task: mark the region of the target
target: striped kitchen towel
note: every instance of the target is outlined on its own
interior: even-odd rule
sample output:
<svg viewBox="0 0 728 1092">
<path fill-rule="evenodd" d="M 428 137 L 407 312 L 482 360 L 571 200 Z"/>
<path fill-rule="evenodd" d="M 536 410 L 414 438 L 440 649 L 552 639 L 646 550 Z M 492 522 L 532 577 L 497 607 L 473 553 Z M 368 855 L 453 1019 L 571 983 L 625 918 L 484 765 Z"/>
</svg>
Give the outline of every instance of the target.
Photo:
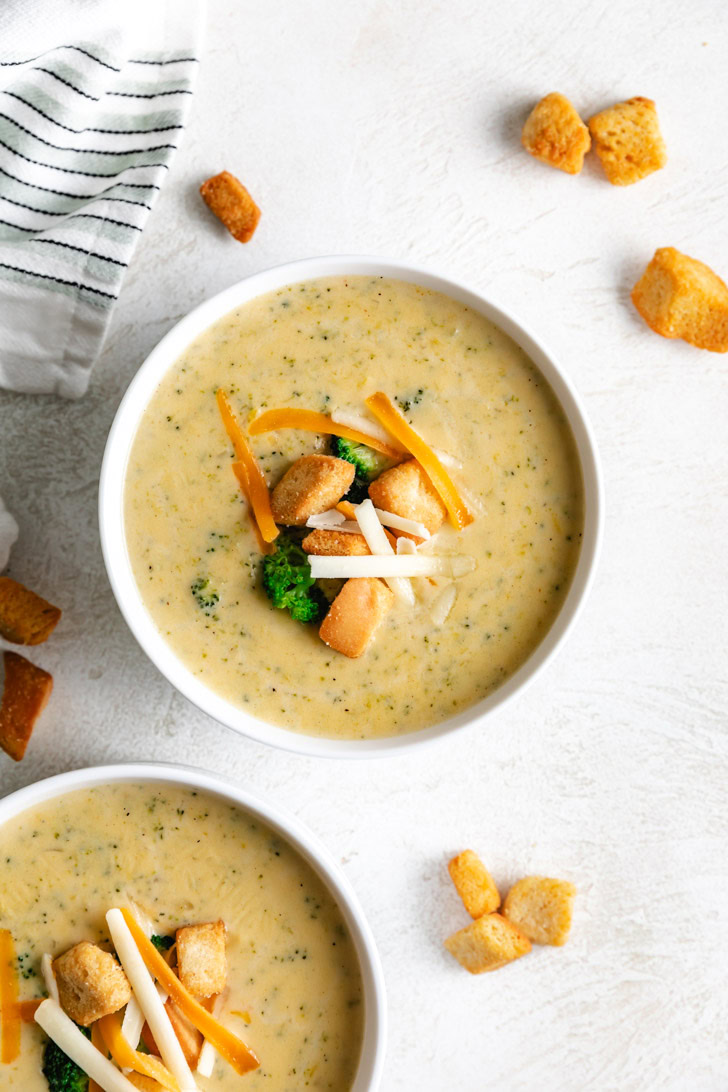
<svg viewBox="0 0 728 1092">
<path fill-rule="evenodd" d="M 128 265 L 182 134 L 199 61 L 203 0 L 2 0 L 0 7 L 0 385 L 16 391 L 77 397 L 84 394 Z"/>
</svg>

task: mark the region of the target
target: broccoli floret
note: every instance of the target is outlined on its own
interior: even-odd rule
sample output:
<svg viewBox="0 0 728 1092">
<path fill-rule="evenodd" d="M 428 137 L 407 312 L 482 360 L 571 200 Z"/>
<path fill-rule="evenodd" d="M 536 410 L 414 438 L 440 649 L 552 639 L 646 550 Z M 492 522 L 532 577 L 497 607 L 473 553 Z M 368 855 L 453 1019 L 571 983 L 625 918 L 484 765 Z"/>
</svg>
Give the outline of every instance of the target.
<svg viewBox="0 0 728 1092">
<path fill-rule="evenodd" d="M 198 577 L 190 586 L 191 592 L 200 607 L 206 614 L 211 615 L 219 601 L 219 595 L 211 586 L 210 581 L 208 577 Z"/>
<path fill-rule="evenodd" d="M 174 937 L 168 936 L 152 935 L 150 939 L 155 948 L 160 952 L 163 953 L 169 950 L 174 945 Z"/>
<path fill-rule="evenodd" d="M 365 483 L 370 482 L 380 474 L 390 463 L 389 459 L 366 445 L 340 437 L 332 437 L 332 455 L 354 464 L 356 477 Z"/>
<path fill-rule="evenodd" d="M 296 541 L 282 532 L 276 540 L 277 551 L 264 557 L 262 581 L 265 592 L 276 608 L 287 609 L 295 620 L 303 622 L 317 622 L 327 610 L 326 599 L 311 576 L 308 556 Z"/>
<path fill-rule="evenodd" d="M 44 1051 L 42 1067 L 42 1071 L 47 1080 L 50 1092 L 87 1092 L 89 1082 L 89 1078 L 81 1068 L 67 1056 L 55 1042 L 49 1040 Z M 79 1029 L 89 1038 L 90 1031 L 84 1028 Z"/>
</svg>

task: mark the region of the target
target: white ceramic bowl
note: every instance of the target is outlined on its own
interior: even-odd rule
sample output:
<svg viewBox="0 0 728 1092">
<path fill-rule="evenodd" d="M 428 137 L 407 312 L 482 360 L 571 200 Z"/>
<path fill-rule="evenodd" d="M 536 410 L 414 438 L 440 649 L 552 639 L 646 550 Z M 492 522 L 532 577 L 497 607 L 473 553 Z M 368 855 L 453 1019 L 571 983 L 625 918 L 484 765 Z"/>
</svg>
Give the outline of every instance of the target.
<svg viewBox="0 0 728 1092">
<path fill-rule="evenodd" d="M 330 891 L 342 913 L 356 948 L 362 975 L 365 1007 L 364 1034 L 360 1062 L 352 1092 L 374 1092 L 380 1085 L 386 1049 L 387 1007 L 383 972 L 374 939 L 354 891 L 331 855 L 298 820 L 275 805 L 254 796 L 223 779 L 199 769 L 173 764 L 131 763 L 87 768 L 57 775 L 23 788 L 0 800 L 0 826 L 27 810 L 47 801 L 74 791 L 120 782 L 145 783 L 163 782 L 208 793 L 241 808 L 261 820 L 288 842 L 313 869 Z"/>
<path fill-rule="evenodd" d="M 99 505 L 101 542 L 108 575 L 120 609 L 139 644 L 167 679 L 195 705 L 223 724 L 255 740 L 305 754 L 330 757 L 364 757 L 391 755 L 446 736 L 454 730 L 481 722 L 523 690 L 535 678 L 560 647 L 576 619 L 593 579 L 601 539 L 603 504 L 600 470 L 594 438 L 577 392 L 548 351 L 520 322 L 481 294 L 427 270 L 386 259 L 366 257 L 336 256 L 296 261 L 249 277 L 197 307 L 171 330 L 152 351 L 132 381 L 122 401 L 109 434 L 101 472 Z M 441 723 L 413 733 L 376 740 L 334 740 L 305 735 L 261 721 L 213 692 L 179 660 L 157 629 L 144 604 L 134 578 L 124 535 L 123 496 L 128 458 L 140 418 L 164 374 L 199 334 L 238 306 L 258 296 L 287 285 L 319 277 L 345 275 L 381 275 L 415 283 L 447 295 L 485 316 L 512 338 L 541 371 L 558 398 L 569 421 L 581 462 L 585 496 L 585 525 L 579 561 L 566 600 L 550 631 L 524 664 L 502 686 L 480 702 Z"/>
</svg>

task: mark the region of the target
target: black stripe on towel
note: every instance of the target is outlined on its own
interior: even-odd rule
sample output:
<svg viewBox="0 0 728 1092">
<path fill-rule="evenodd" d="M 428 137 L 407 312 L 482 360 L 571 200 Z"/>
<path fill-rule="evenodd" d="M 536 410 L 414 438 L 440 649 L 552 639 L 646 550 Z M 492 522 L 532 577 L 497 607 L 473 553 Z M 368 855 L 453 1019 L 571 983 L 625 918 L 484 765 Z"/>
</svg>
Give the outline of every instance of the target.
<svg viewBox="0 0 728 1092">
<path fill-rule="evenodd" d="M 31 63 L 38 60 L 47 55 L 60 49 L 68 49 L 77 51 L 82 53 L 99 64 L 117 73 L 121 70 L 103 61 L 82 48 L 74 45 L 65 45 L 52 48 L 37 56 L 23 61 L 14 61 L 0 62 L 0 67 L 19 66 Z"/>
<path fill-rule="evenodd" d="M 186 62 L 195 63 L 199 63 L 199 59 L 192 57 L 181 57 L 183 58 L 178 58 L 162 60 L 152 60 L 130 59 L 127 63 L 154 65 L 162 66 L 172 64 Z"/>
<path fill-rule="evenodd" d="M 91 132 L 109 135 L 146 135 L 157 132 L 174 131 L 183 128 L 182 124 L 163 126 L 142 130 L 113 130 L 89 127 L 75 129 L 58 121 L 14 92 L 4 90 L 3 94 L 13 98 L 59 128 L 77 135 L 86 132 Z"/>
<path fill-rule="evenodd" d="M 111 186 L 95 194 L 79 194 L 66 191 L 59 191 L 53 188 L 41 186 L 37 184 L 26 181 L 10 173 L 2 167 L 0 167 L 0 174 L 27 187 L 61 196 L 75 198 L 85 201 L 91 201 L 102 197 L 116 186 Z M 127 203 L 135 204 L 148 209 L 152 207 L 143 202 L 136 202 L 126 199 Z M 135 188 L 149 188 L 160 189 L 156 186 L 150 186 L 139 184 Z M 130 186 L 135 184 L 130 184 L 121 182 L 114 185 L 119 185 Z M 120 201 L 125 200 L 121 198 L 108 198 L 106 199 Z"/>
<path fill-rule="evenodd" d="M 73 213 L 74 218 L 88 218 L 98 220 L 118 226 L 122 226 L 133 230 L 141 232 L 142 228 L 136 225 L 130 224 L 127 222 L 120 221 L 97 214 L 81 213 Z"/>
<path fill-rule="evenodd" d="M 93 251 L 89 251 L 82 247 L 75 246 L 66 242 L 47 238 L 33 238 L 30 242 L 57 246 L 84 254 L 86 254 L 90 257 L 102 260 L 124 268 L 128 267 L 129 264 L 113 258 Z"/>
<path fill-rule="evenodd" d="M 111 91 L 106 93 L 107 96 L 124 97 L 128 97 L 140 99 L 153 99 L 153 98 L 179 94 L 194 94 L 190 89 L 176 89 L 174 90 L 169 90 L 156 93 L 144 94 L 138 93 L 116 92 Z"/>
<path fill-rule="evenodd" d="M 73 90 L 80 95 L 95 102 L 99 102 L 99 97 L 91 95 L 72 84 L 64 78 L 60 76 L 56 73 L 41 66 L 39 66 L 34 70 L 43 72 L 49 75 L 62 84 Z"/>
<path fill-rule="evenodd" d="M 169 144 L 139 148 L 129 149 L 122 151 L 116 150 L 112 151 L 61 146 L 56 145 L 48 141 L 29 130 L 15 119 L 1 112 L 0 117 L 8 121 L 25 133 L 41 143 L 56 150 L 67 151 L 80 154 L 99 155 L 110 155 L 117 156 L 141 154 L 153 151 L 170 149 L 175 151 L 177 146 Z"/>
<path fill-rule="evenodd" d="M 47 168 L 69 174 L 74 174 L 85 177 L 104 178 L 118 177 L 118 174 L 130 169 L 159 168 L 169 169 L 168 165 L 164 163 L 142 164 L 132 164 L 118 172 L 105 173 L 89 172 L 71 169 L 37 161 L 17 151 L 0 139 L 0 145 L 8 150 L 13 154 L 26 161 Z M 132 186 L 136 184 L 121 182 L 117 184 Z M 135 188 L 150 188 L 137 183 Z"/>
<path fill-rule="evenodd" d="M 76 209 L 67 209 L 62 211 L 42 209 L 19 202 L 0 193 L 0 199 L 18 207 L 24 208 L 30 211 L 41 214 L 52 216 L 67 216 L 74 215 L 78 209 L 84 207 L 83 204 L 76 207 Z M 88 203 L 97 200 L 111 201 L 120 203 L 124 203 L 145 208 L 151 211 L 151 206 L 141 202 L 137 202 L 127 199 L 115 197 L 109 197 L 101 195 L 96 195 L 89 198 L 80 198 L 81 202 Z"/>
<path fill-rule="evenodd" d="M 114 300 L 117 298 L 114 294 L 102 291 L 85 284 L 56 277 L 28 270 L 8 264 L 0 261 L 0 268 L 3 268 L 30 276 L 48 280 L 65 286 L 69 286 Z"/>
</svg>

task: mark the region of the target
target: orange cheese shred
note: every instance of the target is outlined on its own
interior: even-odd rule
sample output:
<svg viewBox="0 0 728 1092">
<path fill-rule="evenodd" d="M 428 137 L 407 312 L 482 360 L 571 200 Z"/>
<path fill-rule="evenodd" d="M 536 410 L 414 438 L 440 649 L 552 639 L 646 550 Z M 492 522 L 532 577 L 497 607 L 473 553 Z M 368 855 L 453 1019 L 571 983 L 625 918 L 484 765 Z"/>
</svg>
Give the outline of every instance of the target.
<svg viewBox="0 0 728 1092">
<path fill-rule="evenodd" d="M 100 1018 L 97 1022 L 102 1039 L 114 1062 L 121 1068 L 129 1068 L 156 1081 L 170 1092 L 180 1092 L 179 1085 L 176 1079 L 159 1059 L 151 1055 L 144 1054 L 133 1049 L 121 1033 L 121 1014 L 117 1012 Z"/>
<path fill-rule="evenodd" d="M 0 1017 L 2 1024 L 0 1039 L 0 1063 L 10 1064 L 18 1057 L 20 1050 L 21 1022 L 20 1009 L 18 1001 L 18 978 L 14 944 L 10 930 L 0 929 Z"/>
<path fill-rule="evenodd" d="M 265 542 L 271 542 L 278 536 L 279 532 L 272 515 L 268 486 L 234 413 L 227 396 L 221 387 L 217 389 L 216 398 L 223 423 L 234 449 L 238 462 L 242 464 L 245 470 L 246 484 L 243 488 L 248 498 L 262 537 Z"/>
<path fill-rule="evenodd" d="M 30 1023 L 34 1022 L 35 1013 L 43 999 L 34 999 L 19 1002 L 18 1006 L 18 1010 L 20 1018 L 23 1023 Z"/>
<path fill-rule="evenodd" d="M 239 462 L 232 463 L 232 469 L 237 479 L 243 494 L 250 504 L 250 499 L 247 472 L 243 463 Z M 251 506 L 250 510 L 251 522 L 261 553 L 266 554 L 273 552 L 272 544 L 264 540 Z"/>
<path fill-rule="evenodd" d="M 258 1068 L 260 1063 L 253 1051 L 241 1040 L 221 1024 L 188 992 L 160 954 L 151 943 L 129 909 L 123 908 L 122 914 L 148 970 L 160 983 L 188 1019 L 229 1063 L 241 1075 Z"/>
<path fill-rule="evenodd" d="M 275 430 L 287 428 L 338 436 L 367 446 L 395 460 L 402 459 L 402 451 L 358 430 L 336 423 L 326 414 L 299 408 L 282 408 L 263 412 L 249 424 L 249 434 L 256 435 Z"/>
<path fill-rule="evenodd" d="M 92 1045 L 102 1052 L 105 1058 L 109 1055 L 102 1035 L 98 1019 L 91 1027 L 91 1039 Z M 104 1092 L 100 1085 L 89 1077 L 88 1092 Z"/>
<path fill-rule="evenodd" d="M 386 394 L 382 392 L 377 392 L 366 399 L 366 404 L 374 416 L 403 446 L 419 463 L 444 503 L 454 526 L 459 530 L 473 522 L 474 517 L 461 497 L 443 465 L 429 446 L 411 427 Z"/>
</svg>

